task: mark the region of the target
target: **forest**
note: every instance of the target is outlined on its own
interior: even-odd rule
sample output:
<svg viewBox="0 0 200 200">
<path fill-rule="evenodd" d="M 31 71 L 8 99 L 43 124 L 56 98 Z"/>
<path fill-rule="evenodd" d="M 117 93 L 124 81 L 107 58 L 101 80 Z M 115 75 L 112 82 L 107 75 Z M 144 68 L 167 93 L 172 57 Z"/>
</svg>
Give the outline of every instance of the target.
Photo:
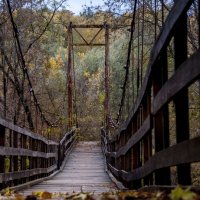
<svg viewBox="0 0 200 200">
<path fill-rule="evenodd" d="M 67 9 L 66 1 L 28 1 L 26 0 L 10 2 L 10 8 L 7 7 L 7 3 L 5 0 L 0 3 L 0 27 L 1 72 L 1 89 L 0 100 L 1 116 L 10 120 L 22 127 L 26 127 L 30 129 L 54 139 L 58 139 L 65 129 L 68 129 L 69 119 L 67 115 L 67 82 L 68 36 L 67 28 L 70 22 L 74 24 L 104 24 L 105 22 L 113 27 L 110 31 L 109 39 L 110 85 L 110 124 L 112 132 L 125 120 L 137 96 L 145 75 L 151 48 L 158 35 L 164 21 L 171 8 L 173 2 L 165 0 L 157 2 L 157 6 L 154 1 L 149 0 L 139 3 L 136 11 L 134 23 L 134 31 L 129 59 L 130 59 L 129 76 L 125 78 L 129 39 L 130 39 L 130 30 L 134 5 L 134 1 L 105 1 L 104 7 L 84 7 L 80 15 L 75 15 Z M 80 139 L 95 140 L 99 138 L 99 129 L 104 123 L 104 109 L 103 105 L 105 100 L 104 83 L 104 60 L 105 54 L 104 47 L 75 47 L 73 49 L 73 121 L 79 124 L 80 132 Z M 194 121 L 195 127 L 194 134 L 199 134 L 199 109 L 195 109 L 200 107 L 199 93 L 200 87 L 197 81 L 191 88 L 190 97 L 191 115 L 196 116 Z M 190 20 L 188 24 L 190 31 L 188 42 L 189 49 L 191 55 L 197 48 L 197 28 L 194 24 L 198 19 L 197 0 L 192 7 Z M 79 32 L 90 41 L 97 31 L 91 28 L 86 30 L 80 28 Z M 173 47 L 169 47 L 169 61 L 171 64 L 171 69 L 173 72 Z M 75 32 L 73 35 L 73 43 L 79 42 L 83 39 Z M 104 38 L 103 30 L 94 41 L 97 42 L 102 42 Z M 121 101 L 123 86 L 126 78 L 126 92 L 123 101 Z M 173 104 L 170 109 L 173 113 Z M 168 71 L 169 76 L 172 71 Z M 173 130 L 173 120 L 171 127 Z"/>
</svg>

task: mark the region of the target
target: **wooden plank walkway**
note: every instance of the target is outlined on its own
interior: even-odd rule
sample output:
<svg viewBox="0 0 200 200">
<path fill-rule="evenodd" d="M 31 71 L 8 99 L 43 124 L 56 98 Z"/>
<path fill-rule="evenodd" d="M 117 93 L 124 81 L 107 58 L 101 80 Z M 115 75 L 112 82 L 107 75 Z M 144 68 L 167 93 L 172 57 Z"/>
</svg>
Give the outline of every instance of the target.
<svg viewBox="0 0 200 200">
<path fill-rule="evenodd" d="M 65 166 L 63 171 L 55 176 L 51 180 L 43 181 L 42 183 L 35 185 L 30 188 L 24 191 L 20 191 L 26 195 L 30 194 L 34 191 L 38 191 L 59 192 L 63 193 L 70 192 L 91 192 L 98 193 L 116 190 L 117 189 L 115 185 L 111 180 L 108 175 L 105 171 L 104 166 L 104 159 L 99 142 L 79 142 L 69 156 L 68 160 Z"/>
</svg>

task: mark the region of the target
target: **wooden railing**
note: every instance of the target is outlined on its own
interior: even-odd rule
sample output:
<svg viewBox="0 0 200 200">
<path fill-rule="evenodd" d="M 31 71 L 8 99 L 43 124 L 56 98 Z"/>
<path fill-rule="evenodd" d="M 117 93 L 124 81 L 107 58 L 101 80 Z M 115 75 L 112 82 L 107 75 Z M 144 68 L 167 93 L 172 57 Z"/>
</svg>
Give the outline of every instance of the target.
<svg viewBox="0 0 200 200">
<path fill-rule="evenodd" d="M 0 118 L 0 189 L 8 187 L 12 187 L 17 185 L 26 183 L 34 180 L 41 179 L 50 175 L 60 168 L 63 163 L 65 156 L 71 148 L 75 140 L 75 129 L 66 134 L 61 141 L 60 144 L 56 142 L 46 139 L 42 136 L 34 133 L 24 128 L 21 128 L 6 120 Z"/>
<path fill-rule="evenodd" d="M 72 129 L 71 131 L 65 134 L 65 135 L 60 142 L 58 154 L 58 169 L 60 169 L 60 167 L 64 164 L 65 164 L 64 162 L 66 157 L 69 153 L 73 145 L 76 140 L 76 134 L 75 129 Z"/>
<path fill-rule="evenodd" d="M 200 161 L 200 136 L 190 139 L 188 97 L 188 88 L 196 81 L 200 79 L 200 53 L 199 49 L 192 55 L 188 58 L 187 20 L 192 15 L 186 15 L 193 2 L 192 0 L 175 1 L 175 2 L 160 34 L 152 50 L 147 72 L 143 85 L 133 108 L 131 111 L 127 120 L 116 135 L 114 139 L 110 140 L 104 129 L 102 129 L 102 147 L 105 154 L 108 168 L 116 178 L 129 188 L 138 188 L 147 185 L 171 185 L 170 172 L 170 166 L 177 166 L 178 184 L 191 185 L 191 168 L 190 163 L 192 163 Z M 170 138 L 169 123 L 170 119 L 169 104 L 174 101 L 175 113 L 175 132 L 176 144 L 170 146 Z M 168 51 L 169 43 L 174 47 L 174 74 L 168 79 L 169 62 L 168 64 Z M 199 29 L 199 20 L 197 26 Z"/>
</svg>

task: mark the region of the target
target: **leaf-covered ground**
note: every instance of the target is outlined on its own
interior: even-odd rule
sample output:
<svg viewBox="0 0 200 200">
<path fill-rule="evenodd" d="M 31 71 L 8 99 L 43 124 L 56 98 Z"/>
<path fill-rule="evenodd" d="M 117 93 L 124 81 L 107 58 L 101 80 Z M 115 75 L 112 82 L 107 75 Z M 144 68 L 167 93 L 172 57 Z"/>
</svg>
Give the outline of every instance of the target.
<svg viewBox="0 0 200 200">
<path fill-rule="evenodd" d="M 158 192 L 147 192 L 131 190 L 125 191 L 120 191 L 104 193 L 100 194 L 88 193 L 80 192 L 82 193 L 50 193 L 46 191 L 42 192 L 33 192 L 32 195 L 26 196 L 23 195 L 23 194 L 12 192 L 8 189 L 6 189 L 6 192 L 2 195 L 0 196 L 0 200 L 30 200 L 49 199 L 70 200 L 70 199 L 75 200 L 130 200 L 134 199 L 139 200 L 145 199 L 152 200 L 200 200 L 200 195 L 197 194 L 193 192 L 188 189 L 182 189 L 182 188 L 178 186 L 169 193 L 156 191 Z"/>
</svg>

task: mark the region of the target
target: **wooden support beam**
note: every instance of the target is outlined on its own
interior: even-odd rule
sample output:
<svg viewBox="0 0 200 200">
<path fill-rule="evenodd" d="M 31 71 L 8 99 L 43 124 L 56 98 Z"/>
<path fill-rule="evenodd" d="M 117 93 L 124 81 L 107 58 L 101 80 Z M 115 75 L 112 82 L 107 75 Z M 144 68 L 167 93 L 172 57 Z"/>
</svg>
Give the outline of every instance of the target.
<svg viewBox="0 0 200 200">
<path fill-rule="evenodd" d="M 78 24 L 80 25 L 76 24 L 77 25 L 73 24 L 72 23 L 72 28 L 105 28 L 105 25 L 103 24 L 89 24 L 91 25 L 83 24 Z M 132 25 L 129 24 L 126 24 L 122 25 L 112 25 L 114 26 L 110 25 L 107 25 L 109 29 L 117 29 L 129 27 Z"/>
<path fill-rule="evenodd" d="M 106 26 L 103 24 L 94 24 L 86 25 L 88 24 L 83 24 L 77 25 L 73 24 L 72 23 L 71 28 L 103 28 Z"/>
<path fill-rule="evenodd" d="M 68 127 L 69 125 L 68 129 L 70 129 L 72 127 L 73 121 L 72 123 L 73 113 L 73 88 L 72 71 L 73 67 L 72 52 L 72 24 L 70 21 L 70 24 L 68 28 L 68 58 L 67 75 L 67 80 L 68 96 Z"/>
<path fill-rule="evenodd" d="M 90 44 L 82 43 L 74 43 L 73 46 L 105 46 L 105 44 L 103 43 L 94 43 Z"/>
<path fill-rule="evenodd" d="M 100 33 L 101 32 L 103 28 L 100 28 L 96 34 L 94 36 L 89 43 L 90 44 L 94 43 L 93 42 Z"/>
<path fill-rule="evenodd" d="M 5 127 L 4 127 L 0 125 L 0 146 L 4 146 L 5 144 Z M 0 173 L 5 173 L 5 156 L 0 154 Z M 2 183 L 0 183 L 0 191 L 4 186 L 4 184 Z"/>
<path fill-rule="evenodd" d="M 73 30 L 75 30 L 75 31 L 82 39 L 85 43 L 86 45 L 90 45 L 89 44 L 80 32 L 75 28 Z M 71 37 L 71 35 L 68 35 L 68 38 L 70 36 Z M 69 34 L 72 34 L 72 32 L 70 33 L 69 31 Z M 69 38 L 70 41 L 72 39 L 70 38 Z M 69 27 L 72 29 L 71 26 Z M 72 30 L 71 30 L 71 31 L 72 31 Z"/>
<path fill-rule="evenodd" d="M 109 129 L 110 113 L 110 104 L 109 106 L 110 102 L 110 68 L 109 64 L 110 66 L 109 59 L 109 27 L 106 23 L 105 25 L 105 100 L 104 104 L 105 114 L 105 120 L 106 130 L 108 133 Z"/>
<path fill-rule="evenodd" d="M 154 115 L 154 119 L 155 139 L 155 152 L 158 152 L 168 147 L 169 145 L 169 132 L 168 107 L 167 104 L 164 108 Z M 158 58 L 157 64 L 154 71 L 153 83 L 154 97 L 155 97 L 162 87 L 167 80 L 168 78 L 168 73 L 167 52 L 167 48 L 165 48 L 162 52 L 159 59 Z M 171 183 L 170 178 L 170 168 L 163 168 L 165 169 L 160 169 L 155 172 L 155 184 L 158 185 L 168 185 Z"/>
</svg>

